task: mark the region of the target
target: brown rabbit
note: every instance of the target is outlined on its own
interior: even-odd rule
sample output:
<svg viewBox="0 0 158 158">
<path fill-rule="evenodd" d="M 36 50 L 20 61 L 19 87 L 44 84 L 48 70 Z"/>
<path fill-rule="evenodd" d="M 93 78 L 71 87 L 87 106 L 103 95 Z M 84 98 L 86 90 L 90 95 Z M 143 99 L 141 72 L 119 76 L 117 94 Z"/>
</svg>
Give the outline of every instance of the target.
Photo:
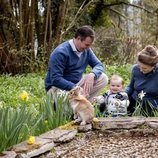
<svg viewBox="0 0 158 158">
<path fill-rule="evenodd" d="M 82 95 L 81 94 L 81 87 L 77 86 L 75 88 L 70 91 L 69 91 L 68 95 L 69 101 L 74 113 L 74 116 L 75 122 L 81 122 L 80 125 L 85 125 L 87 123 L 91 123 L 94 117 L 94 108 L 92 104 Z"/>
</svg>

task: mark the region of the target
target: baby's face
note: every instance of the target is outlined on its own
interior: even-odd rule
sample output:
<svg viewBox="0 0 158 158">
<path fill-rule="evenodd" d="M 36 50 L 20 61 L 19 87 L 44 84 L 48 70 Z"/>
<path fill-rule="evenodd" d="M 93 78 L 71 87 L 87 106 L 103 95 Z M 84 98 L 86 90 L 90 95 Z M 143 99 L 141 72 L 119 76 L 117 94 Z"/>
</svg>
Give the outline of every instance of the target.
<svg viewBox="0 0 158 158">
<path fill-rule="evenodd" d="M 113 93 L 117 93 L 121 91 L 122 91 L 123 88 L 122 81 L 118 80 L 111 80 L 110 83 L 110 91 Z"/>
</svg>

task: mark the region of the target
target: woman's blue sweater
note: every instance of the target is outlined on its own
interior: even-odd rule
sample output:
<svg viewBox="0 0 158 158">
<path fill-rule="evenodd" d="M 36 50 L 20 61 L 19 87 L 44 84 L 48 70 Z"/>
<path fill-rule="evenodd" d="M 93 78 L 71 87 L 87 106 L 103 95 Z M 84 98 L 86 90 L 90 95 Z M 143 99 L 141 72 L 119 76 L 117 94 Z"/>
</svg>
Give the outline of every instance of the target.
<svg viewBox="0 0 158 158">
<path fill-rule="evenodd" d="M 131 95 L 136 101 L 139 98 L 138 95 L 142 90 L 145 94 L 143 100 L 147 100 L 152 103 L 150 104 L 157 105 L 158 105 L 158 66 L 155 67 L 154 70 L 146 74 L 142 73 L 139 68 L 137 64 L 133 66 L 132 72 L 131 81 L 129 85 L 127 86 L 126 91 L 130 97 Z"/>
</svg>

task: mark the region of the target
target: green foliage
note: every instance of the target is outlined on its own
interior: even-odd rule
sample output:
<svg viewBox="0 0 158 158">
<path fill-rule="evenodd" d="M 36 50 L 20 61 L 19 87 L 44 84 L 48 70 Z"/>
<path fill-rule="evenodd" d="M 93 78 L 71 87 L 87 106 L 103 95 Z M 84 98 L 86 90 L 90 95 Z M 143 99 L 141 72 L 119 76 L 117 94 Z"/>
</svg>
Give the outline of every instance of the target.
<svg viewBox="0 0 158 158">
<path fill-rule="evenodd" d="M 56 106 L 54 106 L 54 100 L 46 95 L 44 88 L 44 73 L 39 73 L 37 74 L 31 74 L 14 76 L 6 75 L 2 75 L 0 78 L 1 83 L 0 88 L 1 93 L 0 94 L 0 139 L 2 143 L 0 145 L 0 151 L 6 150 L 13 145 L 25 140 L 31 135 L 39 135 L 45 132 L 53 129 L 70 121 L 72 117 L 72 109 L 71 109 L 66 95 L 57 95 L 55 99 L 56 99 Z M 107 65 L 105 72 L 109 77 L 114 74 L 118 74 L 124 78 L 125 86 L 129 83 L 131 70 L 132 66 L 130 65 L 124 65 L 120 66 L 112 65 L 114 66 Z M 134 116 L 144 116 L 142 108 L 140 104 L 138 104 L 133 115 Z M 20 95 L 24 89 L 28 94 L 28 100 L 21 100 Z M 104 117 L 104 114 L 101 114 L 96 104 L 95 107 L 95 114 L 100 117 Z M 154 109 L 154 116 L 158 116 L 158 111 Z M 104 93 L 108 88 L 108 86 L 106 86 L 101 93 Z M 88 66 L 86 73 L 91 72 L 91 70 Z"/>
<path fill-rule="evenodd" d="M 21 105 L 23 106 L 14 109 L 11 107 L 1 107 L 0 110 L 0 138 L 1 142 L 0 147 L 0 151 L 2 151 L 7 148 L 19 142 L 20 142 L 25 139 L 29 132 L 27 127 L 31 124 L 29 123 L 34 121 L 29 118 L 32 118 L 32 114 L 33 114 L 30 110 L 26 110 L 26 109 L 25 105 Z"/>
<path fill-rule="evenodd" d="M 0 94 L 0 139 L 2 143 L 0 145 L 0 151 L 5 150 L 15 144 L 27 139 L 31 135 L 38 135 L 62 125 L 71 120 L 72 114 L 72 110 L 69 106 L 69 103 L 66 96 L 56 96 L 56 111 L 54 108 L 54 102 L 51 98 L 47 96 L 44 87 L 44 79 L 45 73 L 36 73 L 38 74 L 16 75 L 18 76 L 2 75 L 0 78 L 1 83 L 0 88 L 1 93 Z M 124 79 L 126 84 L 128 84 L 130 77 L 130 71 L 132 66 L 128 65 L 116 66 L 117 65 L 109 66 L 107 64 L 105 73 L 110 77 L 113 74 L 117 74 L 121 75 Z M 28 94 L 28 101 L 21 100 L 20 95 L 24 89 Z M 97 116 L 101 116 L 96 106 L 95 109 Z M 87 68 L 86 72 L 91 72 L 91 68 Z M 104 92 L 109 87 L 105 87 Z"/>
<path fill-rule="evenodd" d="M 138 116 L 153 117 L 157 117 L 158 115 L 158 109 L 153 107 L 153 106 L 149 101 L 145 102 L 142 106 L 142 101 L 137 101 L 135 107 L 135 109 L 132 115 L 133 116 Z"/>
<path fill-rule="evenodd" d="M 54 109 L 54 102 L 51 98 L 47 97 L 46 100 L 42 100 L 39 108 L 34 105 L 27 107 L 25 104 L 21 106 L 15 108 L 7 106 L 4 106 L 0 108 L 0 139 L 2 143 L 0 145 L 0 152 L 7 149 L 9 147 L 22 141 L 27 139 L 30 135 L 38 135 L 53 129 L 70 121 L 71 120 L 72 112 L 71 108 L 69 106 L 68 100 L 60 96 L 60 97 L 57 98 L 57 102 L 56 109 Z"/>
<path fill-rule="evenodd" d="M 101 113 L 99 107 L 100 106 L 94 103 L 94 108 L 96 117 L 105 117 L 106 114 L 105 113 Z"/>
<path fill-rule="evenodd" d="M 57 95 L 56 101 L 57 101 L 55 106 L 53 99 L 51 97 L 47 97 L 47 99 L 40 105 L 39 109 L 39 113 L 37 118 L 41 118 L 37 127 L 35 131 L 35 133 L 40 134 L 38 133 L 43 133 L 49 130 L 53 129 L 70 121 L 71 120 L 72 112 L 71 108 L 70 108 L 68 100 L 66 96 L 59 96 Z"/>
<path fill-rule="evenodd" d="M 113 25 L 113 21 L 112 20 L 107 13 L 107 11 L 106 10 L 102 10 L 101 15 L 100 13 L 100 18 L 97 19 L 95 25 L 98 26 L 102 26 L 108 28 L 108 27 L 112 27 Z"/>
<path fill-rule="evenodd" d="M 33 104 L 38 104 L 46 94 L 44 87 L 44 73 L 38 73 L 40 74 L 36 74 L 18 75 L 13 77 L 9 75 L 2 75 L 0 78 L 1 85 L 0 86 L 0 98 L 1 104 L 5 104 L 5 106 L 9 106 L 16 107 L 22 104 L 21 100 L 19 96 L 23 90 L 27 91 L 27 92 L 29 95 L 29 99 L 26 105 Z"/>
<path fill-rule="evenodd" d="M 128 85 L 128 84 L 130 80 L 131 73 L 132 67 L 131 65 L 123 65 L 119 66 L 113 65 L 114 66 L 107 65 L 106 67 L 106 71 L 105 72 L 108 76 L 109 78 L 114 74 L 120 75 L 124 80 L 125 86 Z"/>
<path fill-rule="evenodd" d="M 56 101 L 57 99 L 56 111 L 54 108 L 54 101 L 46 95 L 44 87 L 44 74 L 38 73 L 40 74 L 32 74 L 15 76 L 13 77 L 8 75 L 4 75 L 0 77 L 1 84 L 0 89 L 1 90 L 0 97 L 0 139 L 2 143 L 0 145 L 0 151 L 5 150 L 15 144 L 27 139 L 31 135 L 38 135 L 62 125 L 71 120 L 72 112 L 68 102 L 67 98 L 63 96 L 57 96 Z M 21 100 L 20 95 L 24 89 L 28 94 L 28 100 Z"/>
<path fill-rule="evenodd" d="M 111 65 L 106 65 L 105 68 L 105 73 L 109 78 L 110 80 L 110 77 L 114 74 L 120 75 L 123 79 L 124 81 L 124 87 L 125 87 L 129 84 L 130 80 L 132 65 L 126 65 L 118 66 L 114 65 L 110 66 Z M 89 66 L 86 70 L 86 73 L 88 73 L 92 71 L 90 67 Z M 108 88 L 108 85 L 102 90 L 101 94 L 105 92 Z"/>
</svg>

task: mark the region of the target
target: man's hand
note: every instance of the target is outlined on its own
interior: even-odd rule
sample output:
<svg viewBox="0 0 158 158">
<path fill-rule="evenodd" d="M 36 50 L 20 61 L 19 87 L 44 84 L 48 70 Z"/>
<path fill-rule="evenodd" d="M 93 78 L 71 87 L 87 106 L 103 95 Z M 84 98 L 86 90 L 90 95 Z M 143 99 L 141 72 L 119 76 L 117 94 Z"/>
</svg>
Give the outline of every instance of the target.
<svg viewBox="0 0 158 158">
<path fill-rule="evenodd" d="M 86 99 L 88 96 L 89 98 L 90 91 L 91 91 L 93 87 L 95 74 L 93 73 L 91 73 L 86 76 L 83 89 L 84 89 Z"/>
</svg>

